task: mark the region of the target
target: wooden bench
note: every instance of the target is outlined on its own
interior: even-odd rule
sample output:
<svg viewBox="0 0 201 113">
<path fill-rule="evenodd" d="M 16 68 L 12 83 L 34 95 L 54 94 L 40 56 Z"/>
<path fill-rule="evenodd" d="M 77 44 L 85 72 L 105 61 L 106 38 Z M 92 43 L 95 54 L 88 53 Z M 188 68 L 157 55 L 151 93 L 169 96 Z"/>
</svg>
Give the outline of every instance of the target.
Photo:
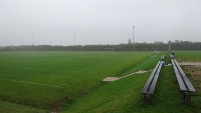
<svg viewBox="0 0 201 113">
<path fill-rule="evenodd" d="M 170 58 L 173 59 L 174 59 L 174 55 L 170 54 Z"/>
<path fill-rule="evenodd" d="M 162 55 L 160 59 L 162 61 L 164 61 L 165 57 L 165 55 Z"/>
<path fill-rule="evenodd" d="M 146 102 L 150 97 L 150 95 L 154 94 L 155 89 L 159 75 L 162 65 L 162 61 L 159 61 L 156 66 L 153 70 L 145 85 L 144 86 L 144 87 L 141 92 L 143 95 L 144 93 L 144 98 Z"/>
<path fill-rule="evenodd" d="M 178 83 L 180 90 L 183 96 L 183 99 L 184 103 L 190 103 L 191 98 L 191 94 L 192 92 L 196 92 L 195 88 L 193 86 L 189 80 L 180 66 L 174 57 L 170 55 L 172 57 L 171 59 L 174 70 Z"/>
</svg>

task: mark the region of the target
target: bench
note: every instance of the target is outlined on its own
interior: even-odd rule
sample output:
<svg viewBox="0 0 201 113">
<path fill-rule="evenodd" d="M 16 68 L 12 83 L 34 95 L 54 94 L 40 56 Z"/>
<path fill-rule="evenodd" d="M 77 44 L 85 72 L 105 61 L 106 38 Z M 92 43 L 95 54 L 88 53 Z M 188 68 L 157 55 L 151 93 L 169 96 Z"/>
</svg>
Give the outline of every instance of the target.
<svg viewBox="0 0 201 113">
<path fill-rule="evenodd" d="M 174 70 L 178 83 L 180 90 L 183 96 L 183 99 L 184 103 L 190 103 L 191 99 L 191 94 L 192 92 L 196 92 L 195 88 L 193 86 L 189 80 L 180 66 L 177 61 L 174 57 L 173 55 L 169 55 L 172 57 L 171 59 Z"/>
<path fill-rule="evenodd" d="M 151 94 L 152 96 L 154 93 L 157 82 L 159 75 L 162 65 L 162 61 L 159 61 L 156 66 L 153 70 L 151 74 L 143 88 L 141 92 L 143 95 L 144 93 L 144 97 L 145 101 L 149 100 Z M 163 59 L 163 61 L 165 57 L 164 55 Z"/>
<path fill-rule="evenodd" d="M 165 55 L 162 55 L 160 59 L 162 61 L 164 61 L 165 57 Z"/>
<path fill-rule="evenodd" d="M 173 59 L 174 59 L 174 55 L 172 54 L 170 54 L 170 58 Z"/>
</svg>

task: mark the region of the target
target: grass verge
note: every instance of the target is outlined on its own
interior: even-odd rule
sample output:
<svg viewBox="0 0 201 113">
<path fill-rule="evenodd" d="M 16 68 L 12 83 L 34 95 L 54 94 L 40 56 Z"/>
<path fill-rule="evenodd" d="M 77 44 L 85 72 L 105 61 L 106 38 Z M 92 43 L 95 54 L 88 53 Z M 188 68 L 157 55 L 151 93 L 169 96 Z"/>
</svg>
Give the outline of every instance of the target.
<svg viewBox="0 0 201 113">
<path fill-rule="evenodd" d="M 47 113 L 51 111 L 48 111 L 37 108 L 35 108 L 28 106 L 17 104 L 2 100 L 0 100 L 0 113 Z"/>
<path fill-rule="evenodd" d="M 171 66 L 169 67 L 162 68 L 158 81 L 156 88 L 155 93 L 149 102 L 144 102 L 144 99 L 142 94 L 140 93 L 142 89 L 150 74 L 151 73 L 139 74 L 125 78 L 103 86 L 95 90 L 91 93 L 82 98 L 79 99 L 75 102 L 68 108 L 66 109 L 65 113 L 83 113 L 81 112 L 90 113 L 94 112 L 97 113 L 108 113 L 113 112 L 120 113 L 124 112 L 125 113 L 154 113 L 158 112 L 163 113 L 197 113 L 201 112 L 201 108 L 200 104 L 201 100 L 200 96 L 197 92 L 192 95 L 192 100 L 190 104 L 189 105 L 183 104 L 182 99 L 182 94 L 180 93 L 178 85 L 173 68 Z"/>
</svg>

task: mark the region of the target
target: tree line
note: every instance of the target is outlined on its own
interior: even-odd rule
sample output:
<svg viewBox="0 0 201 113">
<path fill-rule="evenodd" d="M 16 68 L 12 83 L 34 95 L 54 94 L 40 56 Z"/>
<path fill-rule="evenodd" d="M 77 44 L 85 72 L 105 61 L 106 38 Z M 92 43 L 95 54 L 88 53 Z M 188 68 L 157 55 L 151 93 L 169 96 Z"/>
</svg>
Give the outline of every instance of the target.
<svg viewBox="0 0 201 113">
<path fill-rule="evenodd" d="M 133 43 L 129 43 L 127 44 L 109 45 L 86 45 L 82 46 L 82 45 L 69 46 L 55 45 L 57 46 L 47 45 L 36 45 L 38 46 L 32 45 L 26 45 L 14 46 L 10 46 L 0 47 L 0 51 L 133 51 Z M 134 50 L 137 51 L 152 51 L 156 50 L 159 51 L 163 51 L 168 50 L 168 43 L 159 42 L 151 43 L 147 43 L 143 42 L 145 43 L 134 43 Z M 201 42 L 200 42 L 180 41 L 178 42 L 172 42 L 171 44 L 172 50 L 201 50 Z"/>
</svg>

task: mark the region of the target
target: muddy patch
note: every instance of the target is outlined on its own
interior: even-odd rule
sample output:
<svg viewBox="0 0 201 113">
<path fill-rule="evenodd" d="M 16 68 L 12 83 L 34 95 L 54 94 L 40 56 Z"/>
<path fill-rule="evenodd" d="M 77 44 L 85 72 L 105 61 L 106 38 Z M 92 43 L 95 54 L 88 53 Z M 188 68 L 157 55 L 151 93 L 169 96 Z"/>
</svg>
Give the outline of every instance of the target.
<svg viewBox="0 0 201 113">
<path fill-rule="evenodd" d="M 192 82 L 193 80 L 193 85 L 195 86 L 196 90 L 198 90 L 201 94 L 201 65 L 190 65 L 188 66 L 183 66 L 183 68 L 185 72 L 185 74 L 186 72 L 188 77 L 189 75 L 189 78 Z"/>
</svg>

